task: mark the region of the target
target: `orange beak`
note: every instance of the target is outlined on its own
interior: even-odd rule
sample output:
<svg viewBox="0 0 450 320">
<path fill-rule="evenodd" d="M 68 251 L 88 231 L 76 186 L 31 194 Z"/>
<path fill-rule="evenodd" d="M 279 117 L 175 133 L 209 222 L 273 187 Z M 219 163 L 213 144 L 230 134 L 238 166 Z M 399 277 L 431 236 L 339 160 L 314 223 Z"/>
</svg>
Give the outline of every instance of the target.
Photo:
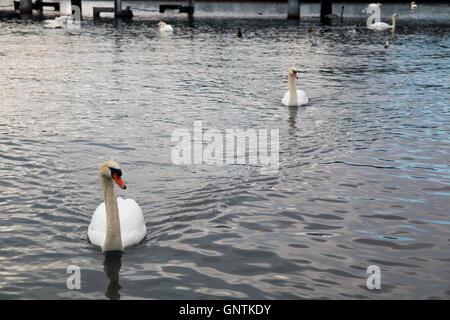
<svg viewBox="0 0 450 320">
<path fill-rule="evenodd" d="M 112 176 L 114 180 L 121 189 L 125 189 L 127 188 L 123 181 L 121 177 L 118 177 L 117 173 L 113 173 Z"/>
</svg>

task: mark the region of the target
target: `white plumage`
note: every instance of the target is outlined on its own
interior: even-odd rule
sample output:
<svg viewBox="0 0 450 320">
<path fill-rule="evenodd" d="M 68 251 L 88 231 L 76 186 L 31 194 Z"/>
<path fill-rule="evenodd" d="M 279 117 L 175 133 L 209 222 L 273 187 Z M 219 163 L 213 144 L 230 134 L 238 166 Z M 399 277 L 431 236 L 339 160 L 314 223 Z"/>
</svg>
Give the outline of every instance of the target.
<svg viewBox="0 0 450 320">
<path fill-rule="evenodd" d="M 121 235 L 122 242 L 124 247 L 140 243 L 144 238 L 146 234 L 146 228 L 143 213 L 136 201 L 132 199 L 127 199 L 125 200 L 118 196 L 117 200 L 119 211 L 119 215 Z M 93 215 L 88 231 L 88 237 L 93 244 L 103 247 L 106 236 L 106 214 L 105 201 L 98 206 Z"/>
</svg>

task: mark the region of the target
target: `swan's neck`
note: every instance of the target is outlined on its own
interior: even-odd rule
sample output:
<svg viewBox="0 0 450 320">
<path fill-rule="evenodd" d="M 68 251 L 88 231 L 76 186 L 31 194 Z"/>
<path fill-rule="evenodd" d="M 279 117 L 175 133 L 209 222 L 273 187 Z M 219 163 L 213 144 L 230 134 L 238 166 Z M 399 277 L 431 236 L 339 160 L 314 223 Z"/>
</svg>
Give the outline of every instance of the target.
<svg viewBox="0 0 450 320">
<path fill-rule="evenodd" d="M 297 105 L 298 103 L 297 96 L 297 92 L 295 80 L 294 76 L 290 75 L 289 76 L 289 99 L 288 104 L 291 105 Z"/>
<path fill-rule="evenodd" d="M 120 226 L 119 213 L 117 201 L 114 191 L 114 187 L 112 179 L 106 178 L 101 178 L 105 204 L 106 212 L 106 236 L 102 251 L 123 251 L 123 246 L 121 238 L 121 231 Z"/>
<path fill-rule="evenodd" d="M 396 19 L 396 18 L 394 15 L 392 18 L 392 28 L 395 29 Z"/>
<path fill-rule="evenodd" d="M 341 10 L 340 18 L 343 19 L 344 9 L 344 7 L 342 7 Z"/>
</svg>

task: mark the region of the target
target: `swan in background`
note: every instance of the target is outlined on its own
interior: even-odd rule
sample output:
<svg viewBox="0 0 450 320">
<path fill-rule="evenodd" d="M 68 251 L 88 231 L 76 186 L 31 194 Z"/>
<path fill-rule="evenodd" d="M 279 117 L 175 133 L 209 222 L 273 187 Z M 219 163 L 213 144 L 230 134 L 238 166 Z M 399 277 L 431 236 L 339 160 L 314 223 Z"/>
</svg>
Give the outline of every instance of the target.
<svg viewBox="0 0 450 320">
<path fill-rule="evenodd" d="M 371 29 L 377 31 L 384 31 L 390 29 L 395 30 L 396 18 L 399 17 L 397 13 L 394 13 L 392 16 L 392 25 L 382 22 L 377 22 L 370 25 L 369 29 Z"/>
<path fill-rule="evenodd" d="M 286 106 L 291 107 L 295 106 L 295 107 L 303 105 L 308 103 L 308 98 L 303 90 L 298 89 L 297 91 L 296 86 L 295 79 L 298 79 L 298 75 L 296 75 L 300 72 L 294 67 L 291 67 L 288 72 L 289 86 L 289 91 L 287 91 L 282 100 L 282 104 Z"/>
<path fill-rule="evenodd" d="M 171 25 L 169 25 L 164 22 L 159 22 L 157 26 L 159 27 L 159 31 L 161 32 L 168 33 L 172 33 L 173 31 L 173 29 Z"/>
<path fill-rule="evenodd" d="M 339 18 L 343 19 L 344 7 L 343 5 L 341 8 L 341 11 L 340 16 L 339 16 L 335 14 L 328 14 L 323 17 L 331 19 Z"/>
<path fill-rule="evenodd" d="M 146 228 L 142 211 L 138 204 L 132 199 L 123 200 L 120 196 L 116 199 L 114 191 L 114 180 L 121 189 L 126 189 L 126 186 L 122 180 L 122 172 L 117 163 L 113 161 L 107 161 L 100 166 L 99 175 L 102 186 L 104 197 L 104 202 L 98 206 L 94 213 L 88 229 L 88 236 L 91 243 L 102 247 L 102 251 L 123 251 L 123 248 L 141 242 L 144 238 L 146 234 Z"/>
<path fill-rule="evenodd" d="M 411 10 L 413 10 L 417 8 L 417 6 L 415 2 L 411 2 Z"/>
<path fill-rule="evenodd" d="M 49 29 L 65 28 L 65 25 L 67 22 L 71 17 L 69 16 L 59 16 L 61 17 L 57 17 L 53 20 L 44 20 L 43 22 L 44 26 L 42 27 Z"/>
</svg>

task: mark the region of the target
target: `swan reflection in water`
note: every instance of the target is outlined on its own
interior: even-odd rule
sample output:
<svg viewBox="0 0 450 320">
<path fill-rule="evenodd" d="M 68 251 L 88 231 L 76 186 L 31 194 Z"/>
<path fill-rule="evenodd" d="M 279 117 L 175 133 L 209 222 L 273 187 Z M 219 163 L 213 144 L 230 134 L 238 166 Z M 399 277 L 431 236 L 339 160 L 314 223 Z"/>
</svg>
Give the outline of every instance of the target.
<svg viewBox="0 0 450 320">
<path fill-rule="evenodd" d="M 296 122 L 297 114 L 299 109 L 300 108 L 295 106 L 293 107 L 288 107 L 289 111 L 289 116 L 287 121 L 289 125 L 290 128 L 296 130 L 297 128 Z"/>
<path fill-rule="evenodd" d="M 110 281 L 108 285 L 104 296 L 111 300 L 120 300 L 120 295 L 119 291 L 121 287 L 119 283 L 119 273 L 121 269 L 121 264 L 122 252 L 118 251 L 112 251 L 110 252 L 105 252 L 105 258 L 103 263 L 104 267 L 104 271 L 106 275 Z"/>
</svg>

